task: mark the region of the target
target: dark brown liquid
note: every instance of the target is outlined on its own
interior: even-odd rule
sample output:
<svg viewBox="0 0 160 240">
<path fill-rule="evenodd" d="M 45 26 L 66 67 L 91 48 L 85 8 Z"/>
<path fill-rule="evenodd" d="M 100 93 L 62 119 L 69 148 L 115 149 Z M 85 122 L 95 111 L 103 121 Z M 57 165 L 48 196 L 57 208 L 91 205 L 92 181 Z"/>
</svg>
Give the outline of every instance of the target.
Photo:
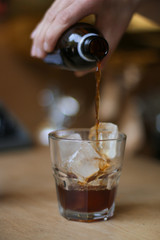
<svg viewBox="0 0 160 240">
<path fill-rule="evenodd" d="M 88 186 L 90 187 L 82 186 L 78 186 L 78 188 L 71 187 L 73 188 L 66 190 L 63 186 L 57 185 L 57 194 L 59 202 L 61 206 L 64 210 L 68 210 L 77 212 L 82 213 L 86 213 L 99 212 L 105 209 L 110 209 L 114 201 L 116 193 L 116 187 L 110 190 L 107 189 L 102 186 Z M 97 62 L 97 69 L 95 74 L 96 76 L 96 94 L 95 101 L 96 123 L 96 140 L 98 140 L 99 117 L 99 111 L 100 95 L 100 91 L 101 69 L 101 62 Z"/>
<path fill-rule="evenodd" d="M 107 208 L 110 209 L 114 201 L 116 192 L 116 187 L 111 190 L 105 189 L 103 189 L 99 187 L 90 187 L 87 189 L 76 190 L 72 189 L 71 190 L 67 190 L 60 186 L 57 186 L 57 191 L 58 199 L 63 209 L 68 210 L 80 212 L 98 212 L 103 210 Z"/>
<path fill-rule="evenodd" d="M 96 120 L 96 140 L 98 140 L 98 136 L 99 120 L 99 110 L 100 94 L 100 88 L 101 72 L 101 62 L 97 62 L 97 67 L 96 72 L 95 76 L 96 74 L 96 91 L 95 104 Z"/>
</svg>

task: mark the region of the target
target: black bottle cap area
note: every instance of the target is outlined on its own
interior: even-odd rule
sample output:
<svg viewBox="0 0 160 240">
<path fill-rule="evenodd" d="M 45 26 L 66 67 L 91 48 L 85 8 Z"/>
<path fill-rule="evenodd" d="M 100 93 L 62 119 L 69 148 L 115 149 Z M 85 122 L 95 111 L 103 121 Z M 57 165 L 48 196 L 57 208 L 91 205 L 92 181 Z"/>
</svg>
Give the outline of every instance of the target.
<svg viewBox="0 0 160 240">
<path fill-rule="evenodd" d="M 87 38 L 86 38 L 83 44 L 83 53 L 87 58 L 96 60 L 97 61 L 101 61 L 108 53 L 109 47 L 107 42 L 103 37 L 99 36 L 91 36 Z"/>
</svg>

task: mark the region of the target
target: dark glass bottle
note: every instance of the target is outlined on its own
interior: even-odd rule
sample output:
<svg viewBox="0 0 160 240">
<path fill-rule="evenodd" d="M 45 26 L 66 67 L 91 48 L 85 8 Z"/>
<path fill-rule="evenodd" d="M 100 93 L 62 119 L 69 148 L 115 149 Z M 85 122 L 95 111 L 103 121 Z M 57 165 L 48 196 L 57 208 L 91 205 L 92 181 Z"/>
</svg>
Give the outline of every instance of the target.
<svg viewBox="0 0 160 240">
<path fill-rule="evenodd" d="M 53 64 L 65 69 L 76 71 L 91 69 L 91 68 L 95 67 L 97 62 L 100 61 L 107 55 L 109 47 L 107 42 L 99 31 L 93 26 L 89 24 L 85 23 L 77 23 L 64 32 L 58 41 L 58 42 L 54 51 L 48 54 L 47 55 L 44 59 L 45 62 Z"/>
</svg>

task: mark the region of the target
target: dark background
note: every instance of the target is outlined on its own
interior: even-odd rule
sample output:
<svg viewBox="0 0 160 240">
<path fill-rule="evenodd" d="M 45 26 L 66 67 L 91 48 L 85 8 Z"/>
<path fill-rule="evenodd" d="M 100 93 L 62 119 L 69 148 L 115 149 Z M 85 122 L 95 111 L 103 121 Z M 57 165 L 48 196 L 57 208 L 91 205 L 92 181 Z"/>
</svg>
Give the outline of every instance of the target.
<svg viewBox="0 0 160 240">
<path fill-rule="evenodd" d="M 0 0 L 0 101 L 2 106 L 18 120 L 29 133 L 34 145 L 43 143 L 40 137 L 41 132 L 46 129 L 55 129 L 61 127 L 89 127 L 95 124 L 94 100 L 95 96 L 95 79 L 94 72 L 79 78 L 75 77 L 74 73 L 55 68 L 44 64 L 42 60 L 37 60 L 30 57 L 30 49 L 31 45 L 30 34 L 52 1 L 48 0 L 23 1 L 17 0 L 4 1 Z M 127 144 L 127 149 L 128 153 L 133 154 L 145 153 L 160 158 L 160 70 L 160 30 L 154 24 L 136 16 L 132 22 L 128 30 L 124 35 L 117 49 L 102 73 L 101 90 L 100 121 L 112 121 L 119 125 L 120 130 L 126 133 L 128 137 Z M 80 107 L 78 112 L 73 116 L 62 116 L 63 114 L 58 112 L 57 106 L 62 98 L 68 96 L 72 97 L 78 102 Z M 57 116 L 64 118 L 60 126 L 57 122 Z M 0 125 L 2 131 L 2 120 Z M 3 137 L 1 133 L 1 139 L 3 142 Z"/>
</svg>

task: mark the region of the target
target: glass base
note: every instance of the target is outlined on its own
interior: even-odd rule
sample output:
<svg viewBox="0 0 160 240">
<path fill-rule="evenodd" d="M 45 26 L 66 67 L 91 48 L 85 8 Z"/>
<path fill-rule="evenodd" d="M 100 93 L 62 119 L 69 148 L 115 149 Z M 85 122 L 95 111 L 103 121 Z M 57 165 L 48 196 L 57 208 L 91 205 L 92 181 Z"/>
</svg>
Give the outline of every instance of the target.
<svg viewBox="0 0 160 240">
<path fill-rule="evenodd" d="M 66 210 L 61 207 L 63 206 L 59 206 L 59 210 L 61 215 L 67 219 L 70 220 L 84 222 L 89 222 L 98 221 L 102 220 L 105 221 L 112 217 L 114 214 L 115 207 L 115 203 L 113 203 L 110 209 L 107 208 L 101 211 L 97 212 L 90 212 L 92 213 L 85 212 L 81 212 L 73 211 L 68 209 Z"/>
</svg>

